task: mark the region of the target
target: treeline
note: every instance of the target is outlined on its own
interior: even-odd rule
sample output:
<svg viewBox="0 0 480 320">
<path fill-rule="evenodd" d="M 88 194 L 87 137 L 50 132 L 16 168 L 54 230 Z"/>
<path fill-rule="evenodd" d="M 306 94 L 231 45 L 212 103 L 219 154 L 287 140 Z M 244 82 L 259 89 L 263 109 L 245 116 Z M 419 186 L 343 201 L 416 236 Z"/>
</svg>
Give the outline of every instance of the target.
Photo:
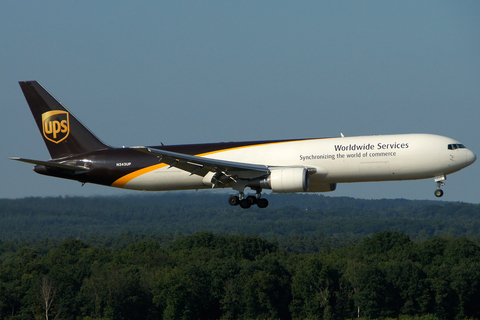
<svg viewBox="0 0 480 320">
<path fill-rule="evenodd" d="M 452 238 L 436 238 L 414 243 L 406 234 L 395 232 L 380 232 L 357 243 L 339 248 L 323 248 L 319 253 L 299 254 L 288 252 L 272 242 L 256 236 L 227 235 L 202 232 L 187 236 L 178 237 L 165 247 L 156 240 L 140 241 L 132 234 L 128 235 L 132 242 L 128 244 L 124 235 L 117 248 L 93 245 L 81 240 L 68 239 L 55 243 L 47 240 L 37 241 L 35 247 L 18 247 L 11 241 L 0 241 L 0 319 L 7 319 L 141 319 L 350 319 L 357 318 L 450 319 L 480 318 L 480 246 L 466 237 Z"/>
<path fill-rule="evenodd" d="M 226 194 L 199 193 L 168 193 L 121 197 L 68 197 L 46 198 L 0 199 L 0 239 L 33 239 L 73 237 L 84 240 L 96 235 L 116 237 L 129 231 L 135 234 L 162 234 L 185 235 L 203 231 L 210 231 L 214 233 L 258 235 L 268 239 L 293 243 L 303 237 L 322 237 L 338 240 L 343 243 L 345 239 L 358 240 L 381 231 L 395 231 L 407 234 L 414 240 L 421 241 L 440 236 L 458 237 L 467 236 L 471 239 L 480 240 L 480 205 L 476 204 L 435 201 L 414 201 L 401 199 L 389 200 L 362 200 L 344 197 L 328 197 L 321 195 L 289 194 L 282 195 L 272 194 L 267 196 L 271 204 L 267 209 L 251 208 L 247 210 L 227 205 Z"/>
</svg>

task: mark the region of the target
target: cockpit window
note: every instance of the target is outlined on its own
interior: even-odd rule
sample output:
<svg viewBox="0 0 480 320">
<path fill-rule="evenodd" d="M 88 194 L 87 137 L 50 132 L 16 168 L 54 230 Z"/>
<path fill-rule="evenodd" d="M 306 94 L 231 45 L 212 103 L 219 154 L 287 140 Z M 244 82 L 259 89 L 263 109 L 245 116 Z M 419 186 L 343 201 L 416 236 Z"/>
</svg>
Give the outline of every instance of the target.
<svg viewBox="0 0 480 320">
<path fill-rule="evenodd" d="M 466 147 L 462 144 L 449 144 L 448 147 L 449 150 L 453 150 L 461 148 L 465 148 Z"/>
</svg>

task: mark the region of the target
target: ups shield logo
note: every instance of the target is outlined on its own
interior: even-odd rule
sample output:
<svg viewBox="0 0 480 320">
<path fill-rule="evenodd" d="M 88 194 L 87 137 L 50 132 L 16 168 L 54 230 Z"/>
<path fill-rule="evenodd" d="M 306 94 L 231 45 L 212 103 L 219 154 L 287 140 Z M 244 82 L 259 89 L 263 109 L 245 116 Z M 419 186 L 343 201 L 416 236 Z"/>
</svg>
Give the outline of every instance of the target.
<svg viewBox="0 0 480 320">
<path fill-rule="evenodd" d="M 65 111 L 53 110 L 54 111 L 49 111 L 42 114 L 42 120 L 43 134 L 46 139 L 55 143 L 59 143 L 67 138 L 69 134 L 69 113 Z"/>
</svg>

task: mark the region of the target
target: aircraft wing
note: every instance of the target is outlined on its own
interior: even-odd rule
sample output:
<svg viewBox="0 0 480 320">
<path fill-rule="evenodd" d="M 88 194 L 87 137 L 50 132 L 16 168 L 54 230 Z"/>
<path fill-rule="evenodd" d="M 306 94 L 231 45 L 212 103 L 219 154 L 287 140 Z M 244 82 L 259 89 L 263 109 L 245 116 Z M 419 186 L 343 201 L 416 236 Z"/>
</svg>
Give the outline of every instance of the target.
<svg viewBox="0 0 480 320">
<path fill-rule="evenodd" d="M 258 177 L 271 173 L 267 166 L 245 163 L 221 160 L 191 155 L 146 147 L 133 147 L 131 148 L 146 153 L 158 156 L 160 162 L 167 164 L 171 167 L 175 167 L 197 175 L 205 176 L 209 172 L 214 172 L 229 178 L 234 181 L 237 178 L 251 178 Z"/>
<path fill-rule="evenodd" d="M 76 172 L 84 172 L 89 170 L 88 168 L 80 166 L 69 165 L 55 162 L 36 160 L 22 158 L 16 157 L 11 157 L 8 159 L 24 162 L 33 164 L 38 165 L 42 165 L 47 167 L 51 167 L 61 169 L 68 170 Z"/>
</svg>

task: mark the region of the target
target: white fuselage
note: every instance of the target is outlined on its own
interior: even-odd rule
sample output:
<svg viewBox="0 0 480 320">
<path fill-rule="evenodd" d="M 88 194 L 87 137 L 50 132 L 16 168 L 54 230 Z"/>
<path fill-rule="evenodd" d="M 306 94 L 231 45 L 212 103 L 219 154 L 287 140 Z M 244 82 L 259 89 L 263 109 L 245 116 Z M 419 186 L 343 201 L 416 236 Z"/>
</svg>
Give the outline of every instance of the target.
<svg viewBox="0 0 480 320">
<path fill-rule="evenodd" d="M 327 183 L 336 183 L 422 179 L 443 176 L 457 171 L 473 163 L 476 158 L 475 154 L 466 148 L 453 148 L 449 149 L 448 145 L 461 145 L 458 141 L 442 136 L 427 134 L 401 134 L 397 135 L 382 135 L 314 139 L 268 143 L 244 147 L 220 150 L 199 156 L 222 160 L 264 165 L 271 167 L 302 167 L 313 169 L 314 173 L 310 175 L 310 185 L 309 192 L 321 191 L 320 185 Z M 201 177 L 164 164 L 159 164 L 146 169 L 122 183 L 122 187 L 130 189 L 145 190 L 175 190 L 208 188 L 212 186 L 209 180 Z"/>
</svg>

